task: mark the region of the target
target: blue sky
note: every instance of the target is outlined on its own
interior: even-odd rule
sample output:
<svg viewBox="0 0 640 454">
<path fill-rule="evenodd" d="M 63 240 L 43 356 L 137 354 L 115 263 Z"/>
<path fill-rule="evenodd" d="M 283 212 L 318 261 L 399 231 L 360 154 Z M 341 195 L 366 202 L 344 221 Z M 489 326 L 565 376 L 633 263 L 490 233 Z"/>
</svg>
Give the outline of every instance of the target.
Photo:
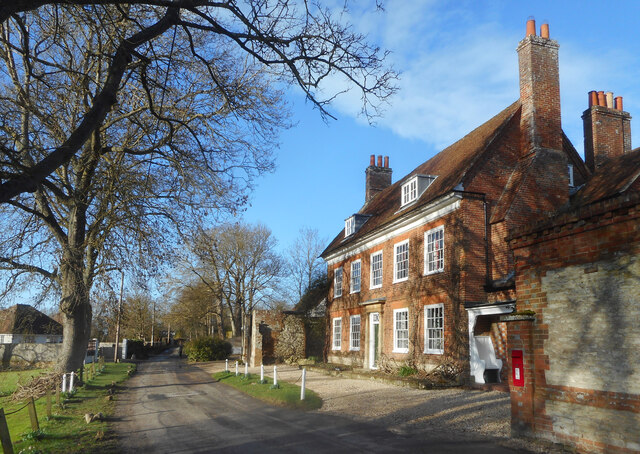
<svg viewBox="0 0 640 454">
<path fill-rule="evenodd" d="M 303 226 L 315 228 L 329 242 L 344 226 L 344 219 L 359 210 L 364 201 L 365 171 L 371 154 L 389 156 L 395 181 L 511 104 L 519 97 L 516 45 L 524 37 L 526 20 L 533 15 L 538 28 L 544 22 L 550 23 L 550 37 L 559 42 L 562 124 L 565 132 L 581 155 L 583 150 L 582 113 L 587 107 L 587 93 L 591 90 L 611 91 L 624 98 L 624 110 L 632 115 L 632 140 L 634 149 L 640 144 L 633 136 L 640 131 L 640 57 L 640 1 L 460 1 L 399 0 L 385 2 L 385 13 L 375 13 L 371 1 L 362 1 L 354 6 L 351 21 L 356 29 L 368 35 L 371 41 L 391 51 L 390 63 L 400 72 L 399 91 L 374 127 L 358 116 L 360 108 L 358 93 L 351 92 L 337 99 L 329 110 L 339 119 L 324 123 L 317 112 L 294 90 L 288 94 L 296 126 L 282 133 L 276 171 L 259 179 L 243 219 L 248 222 L 261 222 L 270 228 L 283 251 L 292 243 Z"/>
</svg>

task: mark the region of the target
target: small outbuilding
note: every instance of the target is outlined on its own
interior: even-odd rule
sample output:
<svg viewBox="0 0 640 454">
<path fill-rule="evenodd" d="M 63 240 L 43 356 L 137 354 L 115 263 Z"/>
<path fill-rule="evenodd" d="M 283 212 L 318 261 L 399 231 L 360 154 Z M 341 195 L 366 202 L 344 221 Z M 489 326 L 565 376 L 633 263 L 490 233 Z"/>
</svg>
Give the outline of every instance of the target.
<svg viewBox="0 0 640 454">
<path fill-rule="evenodd" d="M 11 344 L 34 343 L 40 344 L 47 343 L 61 343 L 63 335 L 63 328 L 61 324 L 50 317 L 34 308 L 33 306 L 21 304 L 17 304 L 4 310 L 0 310 L 0 344 Z"/>
</svg>

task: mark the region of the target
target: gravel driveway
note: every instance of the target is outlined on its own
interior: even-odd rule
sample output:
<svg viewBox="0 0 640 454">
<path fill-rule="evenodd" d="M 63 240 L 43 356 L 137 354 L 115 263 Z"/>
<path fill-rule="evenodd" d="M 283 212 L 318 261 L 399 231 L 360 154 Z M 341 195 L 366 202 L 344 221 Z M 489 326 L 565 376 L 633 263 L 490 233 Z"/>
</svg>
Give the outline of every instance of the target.
<svg viewBox="0 0 640 454">
<path fill-rule="evenodd" d="M 563 453 L 558 447 L 510 438 L 510 402 L 508 393 L 496 391 L 486 391 L 462 389 L 422 390 L 401 387 L 369 380 L 336 377 L 313 371 L 307 371 L 306 382 L 308 388 L 318 393 L 323 400 L 323 407 L 317 411 L 349 417 L 355 420 L 379 424 L 391 431 L 402 434 L 424 434 L 425 438 L 434 437 L 455 440 L 492 440 L 509 447 L 541 453 Z M 278 379 L 292 383 L 300 381 L 301 370 L 292 366 L 278 365 Z M 205 371 L 212 373 L 224 370 L 224 361 L 196 364 Z M 272 379 L 273 366 L 265 367 L 265 375 Z M 259 375 L 259 368 L 249 368 L 250 373 Z M 233 370 L 234 366 L 230 360 L 229 368 Z M 241 365 L 240 374 L 245 371 Z"/>
</svg>

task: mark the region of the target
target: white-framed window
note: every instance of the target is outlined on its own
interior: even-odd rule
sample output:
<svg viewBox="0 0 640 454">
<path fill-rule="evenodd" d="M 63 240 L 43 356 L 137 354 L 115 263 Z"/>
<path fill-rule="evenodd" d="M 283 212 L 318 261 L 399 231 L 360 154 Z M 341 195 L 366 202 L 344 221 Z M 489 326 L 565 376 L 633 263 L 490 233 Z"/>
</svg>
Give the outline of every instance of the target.
<svg viewBox="0 0 640 454">
<path fill-rule="evenodd" d="M 361 288 L 361 260 L 357 260 L 351 263 L 350 290 L 351 293 L 355 293 L 360 292 Z"/>
<path fill-rule="evenodd" d="M 574 187 L 575 186 L 574 179 L 574 167 L 572 164 L 568 164 L 568 169 L 569 185 L 570 187 Z"/>
<path fill-rule="evenodd" d="M 333 335 L 332 350 L 340 350 L 341 348 L 342 325 L 342 318 L 338 317 L 339 318 L 333 318 Z"/>
<path fill-rule="evenodd" d="M 378 251 L 378 252 L 371 254 L 370 277 L 370 288 L 373 289 L 382 287 L 383 279 L 383 251 Z"/>
<path fill-rule="evenodd" d="M 417 177 L 413 177 L 411 180 L 402 185 L 402 201 L 401 206 L 406 205 L 416 200 L 418 196 L 418 181 Z"/>
<path fill-rule="evenodd" d="M 340 268 L 337 268 L 334 272 L 334 299 L 342 296 L 343 271 L 343 270 L 340 266 Z"/>
<path fill-rule="evenodd" d="M 425 232 L 424 241 L 425 246 L 424 251 L 425 255 L 424 260 L 424 274 L 431 274 L 441 272 L 444 270 L 444 226 L 441 226 Z"/>
<path fill-rule="evenodd" d="M 394 344 L 393 351 L 400 353 L 407 353 L 409 345 L 409 331 L 408 308 L 394 310 Z"/>
<path fill-rule="evenodd" d="M 354 315 L 350 317 L 350 342 L 349 349 L 352 351 L 360 351 L 361 319 L 360 315 Z"/>
<path fill-rule="evenodd" d="M 425 305 L 424 312 L 425 342 L 424 353 L 433 354 L 444 354 L 444 304 Z"/>
<path fill-rule="evenodd" d="M 353 215 L 345 220 L 345 237 L 352 235 L 355 231 L 355 219 Z"/>
<path fill-rule="evenodd" d="M 409 267 L 409 239 L 402 242 L 394 245 L 394 277 L 393 282 L 400 282 L 404 281 L 408 279 Z"/>
<path fill-rule="evenodd" d="M 4 335 L 0 335 L 0 344 L 4 344 L 5 342 L 5 337 Z"/>
</svg>

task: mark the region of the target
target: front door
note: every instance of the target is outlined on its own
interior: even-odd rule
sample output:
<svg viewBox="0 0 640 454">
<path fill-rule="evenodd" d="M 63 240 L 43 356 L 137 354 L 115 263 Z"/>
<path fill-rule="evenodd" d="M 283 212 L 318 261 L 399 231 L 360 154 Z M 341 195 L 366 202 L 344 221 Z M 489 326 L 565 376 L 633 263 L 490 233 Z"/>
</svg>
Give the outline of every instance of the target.
<svg viewBox="0 0 640 454">
<path fill-rule="evenodd" d="M 369 343 L 369 361 L 370 369 L 378 369 L 379 353 L 379 325 L 380 327 L 379 319 L 379 313 L 375 312 L 370 314 L 369 321 L 370 330 Z"/>
</svg>

